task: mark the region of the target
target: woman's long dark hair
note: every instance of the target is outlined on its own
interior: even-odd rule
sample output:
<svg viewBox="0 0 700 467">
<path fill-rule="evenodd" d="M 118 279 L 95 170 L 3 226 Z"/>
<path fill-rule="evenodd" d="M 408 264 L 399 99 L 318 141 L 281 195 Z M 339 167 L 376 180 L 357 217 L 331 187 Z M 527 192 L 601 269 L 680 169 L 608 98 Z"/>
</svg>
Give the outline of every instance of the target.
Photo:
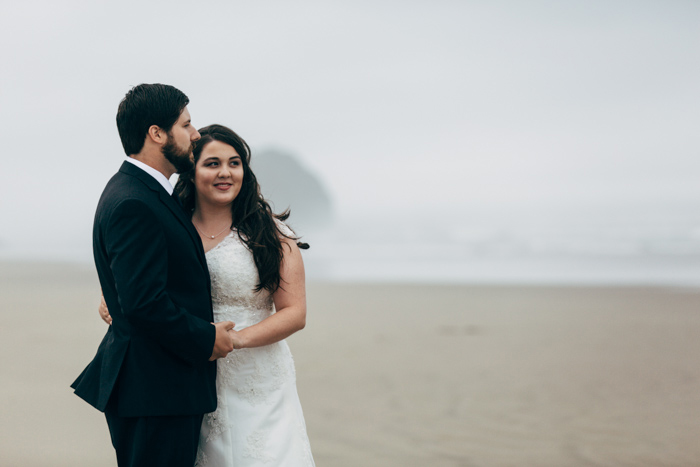
<svg viewBox="0 0 700 467">
<path fill-rule="evenodd" d="M 276 215 L 262 196 L 258 182 L 250 167 L 251 151 L 246 142 L 232 130 L 222 125 L 214 124 L 200 129 L 201 139 L 195 143 L 193 152 L 195 167 L 201 155 L 203 148 L 212 141 L 219 141 L 233 147 L 241 158 L 244 174 L 241 189 L 231 206 L 232 216 L 232 228 L 236 228 L 240 239 L 252 252 L 259 277 L 259 282 L 255 288 L 256 292 L 266 289 L 272 293 L 279 289 L 281 280 L 280 268 L 283 257 L 283 246 L 279 235 L 295 240 L 299 238 L 287 236 L 277 226 L 275 220 L 284 221 L 289 217 L 289 209 Z M 191 213 L 194 209 L 196 192 L 194 182 L 194 169 L 180 175 L 175 190 L 187 211 Z M 298 243 L 299 248 L 309 248 L 306 244 Z"/>
</svg>

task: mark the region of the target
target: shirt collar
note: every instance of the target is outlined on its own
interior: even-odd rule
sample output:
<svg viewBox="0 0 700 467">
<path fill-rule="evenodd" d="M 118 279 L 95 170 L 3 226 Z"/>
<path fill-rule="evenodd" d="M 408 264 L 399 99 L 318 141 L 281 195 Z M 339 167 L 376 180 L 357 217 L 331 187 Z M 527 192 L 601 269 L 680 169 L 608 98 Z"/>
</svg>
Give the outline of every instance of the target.
<svg viewBox="0 0 700 467">
<path fill-rule="evenodd" d="M 164 174 L 150 166 L 142 162 L 131 157 L 127 157 L 126 161 L 138 167 L 154 178 L 158 183 L 162 185 L 169 195 L 172 195 L 174 188 Z"/>
</svg>

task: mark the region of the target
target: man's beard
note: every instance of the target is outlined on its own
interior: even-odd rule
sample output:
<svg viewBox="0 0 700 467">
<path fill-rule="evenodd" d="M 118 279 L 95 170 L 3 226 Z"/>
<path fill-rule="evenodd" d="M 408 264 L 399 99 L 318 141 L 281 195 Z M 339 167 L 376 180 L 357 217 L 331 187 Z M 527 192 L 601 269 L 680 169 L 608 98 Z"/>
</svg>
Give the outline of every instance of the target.
<svg viewBox="0 0 700 467">
<path fill-rule="evenodd" d="M 192 159 L 192 144 L 185 150 L 183 150 L 174 143 L 173 138 L 169 138 L 167 143 L 162 148 L 162 152 L 164 156 L 176 169 L 176 173 L 181 174 L 192 169 L 194 165 Z"/>
</svg>

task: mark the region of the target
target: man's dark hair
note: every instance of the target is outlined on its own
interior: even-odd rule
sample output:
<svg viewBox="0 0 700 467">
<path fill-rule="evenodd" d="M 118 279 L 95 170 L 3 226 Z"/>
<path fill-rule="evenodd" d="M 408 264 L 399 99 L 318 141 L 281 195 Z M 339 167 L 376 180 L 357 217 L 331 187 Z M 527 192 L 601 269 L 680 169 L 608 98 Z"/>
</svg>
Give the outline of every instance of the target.
<svg viewBox="0 0 700 467">
<path fill-rule="evenodd" d="M 190 101 L 188 97 L 173 86 L 161 84 L 141 84 L 132 88 L 120 102 L 116 118 L 119 133 L 125 153 L 129 156 L 140 152 L 143 147 L 148 130 L 152 125 L 156 125 L 168 133 Z"/>
</svg>

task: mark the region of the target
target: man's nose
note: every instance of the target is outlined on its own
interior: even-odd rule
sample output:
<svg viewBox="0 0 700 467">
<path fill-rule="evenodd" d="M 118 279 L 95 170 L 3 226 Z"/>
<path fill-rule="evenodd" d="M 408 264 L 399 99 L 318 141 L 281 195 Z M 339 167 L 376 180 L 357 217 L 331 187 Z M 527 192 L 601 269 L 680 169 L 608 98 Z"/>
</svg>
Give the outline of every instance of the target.
<svg viewBox="0 0 700 467">
<path fill-rule="evenodd" d="M 201 136 L 199 132 L 195 129 L 194 128 L 194 132 L 192 136 L 191 135 L 191 140 L 192 142 L 197 141 L 201 138 Z"/>
</svg>

